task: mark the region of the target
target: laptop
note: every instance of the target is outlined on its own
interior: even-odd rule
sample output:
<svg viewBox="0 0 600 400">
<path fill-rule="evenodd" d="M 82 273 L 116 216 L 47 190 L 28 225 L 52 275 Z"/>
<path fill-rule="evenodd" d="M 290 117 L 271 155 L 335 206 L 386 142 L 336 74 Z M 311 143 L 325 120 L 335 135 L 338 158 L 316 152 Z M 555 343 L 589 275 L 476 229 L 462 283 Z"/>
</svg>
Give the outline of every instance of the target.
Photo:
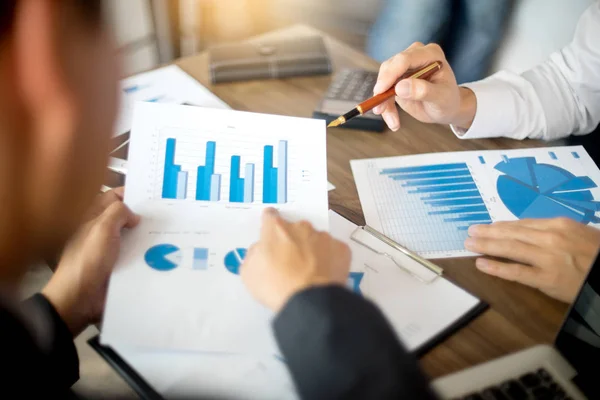
<svg viewBox="0 0 600 400">
<path fill-rule="evenodd" d="M 600 399 L 600 373 L 598 369 L 600 358 L 600 256 L 591 269 L 552 346 L 546 345 L 539 345 L 435 380 L 431 385 L 441 398 L 477 400 L 512 399 Z"/>
</svg>

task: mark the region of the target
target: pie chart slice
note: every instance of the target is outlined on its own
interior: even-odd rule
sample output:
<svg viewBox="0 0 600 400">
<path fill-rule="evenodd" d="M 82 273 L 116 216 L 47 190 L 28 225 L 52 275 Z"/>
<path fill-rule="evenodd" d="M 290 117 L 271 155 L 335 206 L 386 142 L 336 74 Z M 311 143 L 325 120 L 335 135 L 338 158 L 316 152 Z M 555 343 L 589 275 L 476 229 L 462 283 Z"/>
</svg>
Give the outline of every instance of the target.
<svg viewBox="0 0 600 400">
<path fill-rule="evenodd" d="M 148 266 L 159 271 L 169 271 L 174 269 L 181 263 L 181 253 L 179 247 L 169 244 L 160 244 L 149 248 L 145 254 L 144 259 Z"/>
<path fill-rule="evenodd" d="M 242 265 L 247 253 L 247 249 L 241 248 L 233 250 L 226 254 L 224 261 L 225 266 L 228 271 L 234 274 L 238 275 L 240 266 Z"/>
<path fill-rule="evenodd" d="M 513 159 L 497 164 L 495 168 L 506 174 L 499 177 L 497 181 L 497 188 L 500 199 L 512 214 L 519 219 L 532 218 L 549 218 L 566 217 L 585 224 L 598 221 L 594 213 L 600 209 L 600 203 L 594 200 L 593 193 L 588 189 L 597 188 L 596 183 L 587 176 L 575 176 L 570 172 L 554 165 L 535 163 L 530 157 Z"/>
</svg>

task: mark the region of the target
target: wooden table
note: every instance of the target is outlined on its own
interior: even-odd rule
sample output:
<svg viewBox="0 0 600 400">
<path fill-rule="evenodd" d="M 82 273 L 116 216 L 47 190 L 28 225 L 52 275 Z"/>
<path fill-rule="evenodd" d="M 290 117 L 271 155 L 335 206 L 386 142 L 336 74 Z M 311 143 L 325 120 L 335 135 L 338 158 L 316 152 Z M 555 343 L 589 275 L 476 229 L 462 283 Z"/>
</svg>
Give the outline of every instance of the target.
<svg viewBox="0 0 600 400">
<path fill-rule="evenodd" d="M 422 367 L 429 376 L 434 378 L 540 343 L 551 343 L 568 307 L 530 288 L 486 276 L 475 269 L 473 257 L 464 259 L 441 260 L 437 263 L 444 268 L 446 277 L 490 304 L 491 308 L 471 323 L 421 358 Z M 388 130 L 382 134 L 342 129 L 329 129 L 328 134 L 328 178 L 338 188 L 329 194 L 330 208 L 358 224 L 365 223 L 350 167 L 350 160 L 355 159 L 465 150 L 508 149 L 541 146 L 539 142 L 502 139 L 467 141 L 460 140 L 446 127 L 423 124 L 402 113 L 402 129 L 395 133 Z M 331 76 L 308 77 L 211 85 L 208 73 L 208 54 L 204 54 L 177 61 L 177 65 L 199 81 L 236 110 L 304 117 L 309 117 L 330 84 Z M 325 35 L 326 42 L 336 70 L 347 67 L 377 70 L 379 65 L 367 56 Z M 306 26 L 296 26 L 261 36 L 252 40 L 268 37 L 294 37 L 322 33 Z M 126 156 L 126 147 L 119 155 Z"/>
</svg>

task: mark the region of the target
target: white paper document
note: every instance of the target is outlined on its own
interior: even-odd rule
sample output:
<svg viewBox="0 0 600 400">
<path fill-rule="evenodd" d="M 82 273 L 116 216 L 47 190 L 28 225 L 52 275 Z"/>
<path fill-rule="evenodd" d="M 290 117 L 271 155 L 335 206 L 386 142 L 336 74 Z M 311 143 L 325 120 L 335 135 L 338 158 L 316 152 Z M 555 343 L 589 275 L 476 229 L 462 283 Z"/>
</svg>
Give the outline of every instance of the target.
<svg viewBox="0 0 600 400">
<path fill-rule="evenodd" d="M 360 160 L 353 160 L 351 164 L 367 224 L 411 250 L 427 258 L 459 257 L 473 255 L 464 249 L 464 242 L 468 235 L 468 226 L 507 220 L 566 217 L 591 226 L 599 226 L 600 171 L 582 146 L 444 153 Z"/>
<path fill-rule="evenodd" d="M 359 241 L 350 240 L 358 226 L 330 210 L 330 233 L 336 238 L 348 244 L 352 252 L 351 276 L 348 283 L 350 287 L 375 303 L 381 310 L 393 327 L 399 337 L 409 351 L 417 351 L 425 346 L 479 305 L 480 300 L 443 278 L 438 278 L 431 283 L 424 283 L 397 266 L 392 260 L 374 251 L 387 253 L 405 268 L 427 280 L 431 279 L 434 275 L 422 265 L 418 265 L 411 259 L 392 249 L 380 240 L 366 233 L 354 235 Z"/>
<path fill-rule="evenodd" d="M 119 114 L 114 134 L 116 136 L 124 134 L 131 130 L 134 106 L 137 101 L 158 103 L 181 104 L 186 104 L 211 108 L 228 108 L 230 107 L 197 81 L 177 66 L 172 65 L 163 68 L 133 76 L 121 81 L 121 98 Z"/>
<path fill-rule="evenodd" d="M 184 350 L 257 354 L 270 357 L 278 352 L 270 327 L 271 312 L 255 301 L 243 286 L 238 273 L 248 248 L 259 238 L 262 211 L 267 207 L 275 207 L 289 220 L 309 220 L 319 230 L 328 230 L 328 212 L 325 125 L 323 121 L 164 104 L 138 103 L 136 107 L 129 158 L 125 201 L 142 219 L 140 225 L 124 237 L 121 254 L 110 282 L 101 340 L 103 344 L 133 346 L 139 349 Z"/>
<path fill-rule="evenodd" d="M 151 351 L 141 352 L 122 346 L 116 346 L 115 350 L 126 359 L 129 365 L 166 399 L 199 398 L 208 399 L 293 400 L 298 398 L 292 379 L 284 362 L 274 357 L 254 357 L 236 354 L 215 354 L 187 352 L 161 352 Z"/>
</svg>

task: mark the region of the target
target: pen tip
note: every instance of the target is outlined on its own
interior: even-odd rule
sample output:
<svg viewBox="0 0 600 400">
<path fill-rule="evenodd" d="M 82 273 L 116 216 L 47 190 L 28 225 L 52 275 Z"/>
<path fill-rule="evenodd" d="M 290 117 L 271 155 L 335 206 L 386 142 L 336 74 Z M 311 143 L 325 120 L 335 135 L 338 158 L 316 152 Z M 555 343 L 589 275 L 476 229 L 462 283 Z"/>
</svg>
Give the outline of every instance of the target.
<svg viewBox="0 0 600 400">
<path fill-rule="evenodd" d="M 328 128 L 332 127 L 336 127 L 340 125 L 342 122 L 340 118 L 337 119 L 333 121 L 327 126 Z"/>
</svg>

